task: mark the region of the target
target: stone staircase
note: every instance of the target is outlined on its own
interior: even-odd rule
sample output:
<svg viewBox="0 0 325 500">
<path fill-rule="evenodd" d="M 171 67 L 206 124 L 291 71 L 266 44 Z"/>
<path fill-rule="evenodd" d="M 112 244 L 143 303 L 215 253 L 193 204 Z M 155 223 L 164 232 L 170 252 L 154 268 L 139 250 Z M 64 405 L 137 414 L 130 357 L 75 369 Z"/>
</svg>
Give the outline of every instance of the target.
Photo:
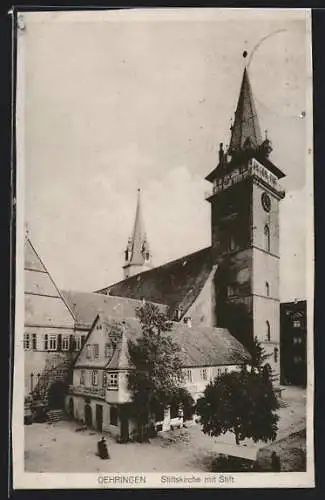
<svg viewBox="0 0 325 500">
<path fill-rule="evenodd" d="M 62 356 L 58 355 L 56 356 L 52 356 L 48 361 L 46 366 L 41 374 L 38 382 L 31 394 L 33 400 L 36 400 L 47 406 L 48 400 L 48 392 L 51 385 L 55 382 L 60 382 L 68 385 L 70 376 L 72 372 L 71 368 L 73 359 L 72 356 L 66 354 Z"/>
<path fill-rule="evenodd" d="M 54 409 L 52 410 L 48 410 L 47 414 L 47 418 L 50 423 L 54 423 L 59 421 L 66 420 L 69 418 L 63 409 Z"/>
</svg>

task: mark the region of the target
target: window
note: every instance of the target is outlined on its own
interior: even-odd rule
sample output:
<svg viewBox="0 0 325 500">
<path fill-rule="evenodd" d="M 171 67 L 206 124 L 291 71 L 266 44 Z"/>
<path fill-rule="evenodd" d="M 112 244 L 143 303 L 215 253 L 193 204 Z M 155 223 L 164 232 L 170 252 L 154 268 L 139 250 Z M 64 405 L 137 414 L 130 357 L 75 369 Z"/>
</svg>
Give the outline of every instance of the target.
<svg viewBox="0 0 325 500">
<path fill-rule="evenodd" d="M 105 358 L 111 358 L 111 357 L 113 353 L 112 345 L 110 343 L 106 343 L 105 346 Z"/>
<path fill-rule="evenodd" d="M 94 358 L 98 358 L 99 356 L 99 344 L 94 344 L 93 346 L 94 354 Z"/>
<path fill-rule="evenodd" d="M 266 296 L 269 296 L 270 294 L 270 287 L 268 282 L 265 282 L 266 294 Z"/>
<path fill-rule="evenodd" d="M 190 382 L 191 384 L 192 380 L 192 371 L 190 369 L 186 369 L 188 370 L 185 370 L 184 374 L 185 382 Z"/>
<path fill-rule="evenodd" d="M 85 343 L 86 339 L 86 335 L 82 335 L 81 337 L 82 341 L 81 339 L 82 347 Z"/>
<path fill-rule="evenodd" d="M 62 341 L 62 350 L 66 351 L 69 350 L 69 337 L 67 336 L 63 336 Z"/>
<path fill-rule="evenodd" d="M 85 370 L 81 370 L 80 373 L 80 385 L 84 385 L 85 383 Z"/>
<path fill-rule="evenodd" d="M 234 295 L 235 295 L 235 291 L 233 286 L 229 285 L 228 287 L 227 285 L 227 296 L 230 297 Z"/>
<path fill-rule="evenodd" d="M 225 372 L 227 375 L 228 372 L 228 368 L 225 368 Z"/>
<path fill-rule="evenodd" d="M 116 373 L 107 373 L 107 387 L 110 388 L 117 388 L 118 386 L 118 374 Z"/>
<path fill-rule="evenodd" d="M 268 341 L 272 340 L 271 339 L 270 325 L 269 321 L 266 321 L 266 340 Z"/>
<path fill-rule="evenodd" d="M 103 375 L 103 387 L 106 388 L 107 386 L 107 374 L 104 370 Z"/>
<path fill-rule="evenodd" d="M 110 409 L 110 424 L 116 426 L 118 425 L 118 412 L 117 407 L 113 406 L 111 406 Z"/>
<path fill-rule="evenodd" d="M 24 333 L 24 349 L 27 350 L 29 349 L 30 345 L 30 337 L 29 333 Z"/>
<path fill-rule="evenodd" d="M 92 370 L 92 385 L 97 386 L 98 384 L 98 372 L 94 370 L 93 372 Z"/>
<path fill-rule="evenodd" d="M 293 323 L 293 327 L 295 328 L 299 328 L 301 327 L 301 323 L 300 320 L 294 320 Z"/>
<path fill-rule="evenodd" d="M 92 345 L 88 344 L 86 346 L 86 356 L 89 360 L 91 357 L 91 346 Z"/>
<path fill-rule="evenodd" d="M 274 362 L 277 363 L 278 361 L 278 350 L 279 352 L 278 348 L 274 348 Z"/>
<path fill-rule="evenodd" d="M 219 367 L 217 370 L 217 376 L 220 377 L 221 375 L 221 370 Z"/>
<path fill-rule="evenodd" d="M 75 341 L 75 347 L 78 352 L 81 348 L 82 338 L 80 336 L 76 336 Z"/>
<path fill-rule="evenodd" d="M 44 339 L 44 350 L 47 351 L 48 349 L 48 336 L 49 335 L 45 334 Z"/>
<path fill-rule="evenodd" d="M 32 348 L 33 350 L 37 350 L 37 334 L 33 333 L 32 336 Z"/>
<path fill-rule="evenodd" d="M 265 250 L 269 252 L 270 250 L 270 230 L 268 225 L 266 224 L 264 227 L 264 242 Z"/>
<path fill-rule="evenodd" d="M 57 336 L 55 335 L 50 335 L 49 338 L 49 350 L 53 350 L 52 351 L 57 349 Z"/>
<path fill-rule="evenodd" d="M 207 370 L 208 369 L 204 368 L 202 369 L 201 370 L 201 379 L 206 381 L 207 379 Z"/>
</svg>

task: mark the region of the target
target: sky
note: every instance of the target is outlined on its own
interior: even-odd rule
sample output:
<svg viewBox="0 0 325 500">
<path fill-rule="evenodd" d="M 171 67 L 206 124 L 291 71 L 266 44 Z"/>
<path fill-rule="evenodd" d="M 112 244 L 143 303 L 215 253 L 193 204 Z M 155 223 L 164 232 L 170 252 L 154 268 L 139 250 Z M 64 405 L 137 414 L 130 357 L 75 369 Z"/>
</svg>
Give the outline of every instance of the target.
<svg viewBox="0 0 325 500">
<path fill-rule="evenodd" d="M 217 164 L 218 142 L 229 143 L 231 122 L 237 102 L 244 64 L 249 62 L 248 69 L 261 126 L 273 143 L 272 161 L 287 174 L 282 183 L 287 193 L 281 204 L 280 219 L 280 299 L 289 300 L 306 297 L 306 223 L 307 205 L 311 199 L 306 190 L 306 154 L 311 145 L 306 138 L 306 115 L 309 111 L 306 96 L 308 73 L 306 66 L 306 23 L 303 11 L 269 11 L 206 9 L 131 10 L 125 11 L 74 13 L 24 13 L 24 28 L 18 39 L 20 66 L 18 82 L 22 97 L 18 126 L 23 148 L 18 164 L 25 171 L 24 216 L 32 242 L 60 289 L 89 290 L 99 289 L 122 279 L 123 251 L 132 232 L 136 206 L 137 188 L 141 188 L 143 214 L 154 265 L 159 265 L 210 245 L 210 205 L 204 198 L 211 185 L 203 179 Z M 242 56 L 244 49 L 249 53 L 245 61 Z"/>
</svg>

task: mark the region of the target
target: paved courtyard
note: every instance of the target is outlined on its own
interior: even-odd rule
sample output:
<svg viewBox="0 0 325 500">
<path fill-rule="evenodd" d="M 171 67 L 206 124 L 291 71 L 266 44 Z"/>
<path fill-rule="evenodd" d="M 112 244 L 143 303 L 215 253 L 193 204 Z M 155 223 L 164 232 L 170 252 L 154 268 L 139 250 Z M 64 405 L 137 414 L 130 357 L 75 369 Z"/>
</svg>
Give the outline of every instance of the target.
<svg viewBox="0 0 325 500">
<path fill-rule="evenodd" d="M 199 472 L 210 471 L 212 461 L 218 453 L 231 453 L 228 451 L 238 449 L 234 443 L 234 438 L 233 434 L 227 434 L 216 439 L 203 434 L 199 425 L 193 425 L 187 429 L 176 430 L 164 433 L 145 444 L 136 443 L 120 444 L 107 435 L 107 442 L 109 451 L 111 456 L 111 460 L 101 460 L 96 454 L 97 441 L 100 435 L 94 431 L 88 430 L 76 432 L 80 425 L 75 422 L 63 421 L 52 424 L 42 423 L 25 426 L 25 470 L 32 472 L 154 472 Z M 283 393 L 283 398 L 289 405 L 279 410 L 280 419 L 279 424 L 278 439 L 305 428 L 306 422 L 305 411 L 306 405 L 305 390 L 288 386 Z M 262 447 L 263 443 L 255 444 L 249 440 L 241 444 L 242 457 L 255 458 L 258 449 Z"/>
</svg>

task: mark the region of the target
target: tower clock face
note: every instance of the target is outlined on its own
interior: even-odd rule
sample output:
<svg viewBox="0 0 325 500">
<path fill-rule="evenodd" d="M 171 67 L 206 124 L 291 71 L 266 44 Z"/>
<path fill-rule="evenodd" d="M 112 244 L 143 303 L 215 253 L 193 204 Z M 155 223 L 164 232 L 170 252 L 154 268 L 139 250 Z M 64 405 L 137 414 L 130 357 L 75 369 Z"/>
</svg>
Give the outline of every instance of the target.
<svg viewBox="0 0 325 500">
<path fill-rule="evenodd" d="M 263 192 L 261 197 L 262 205 L 264 209 L 266 212 L 270 212 L 271 208 L 271 199 L 269 195 L 265 192 Z"/>
</svg>

